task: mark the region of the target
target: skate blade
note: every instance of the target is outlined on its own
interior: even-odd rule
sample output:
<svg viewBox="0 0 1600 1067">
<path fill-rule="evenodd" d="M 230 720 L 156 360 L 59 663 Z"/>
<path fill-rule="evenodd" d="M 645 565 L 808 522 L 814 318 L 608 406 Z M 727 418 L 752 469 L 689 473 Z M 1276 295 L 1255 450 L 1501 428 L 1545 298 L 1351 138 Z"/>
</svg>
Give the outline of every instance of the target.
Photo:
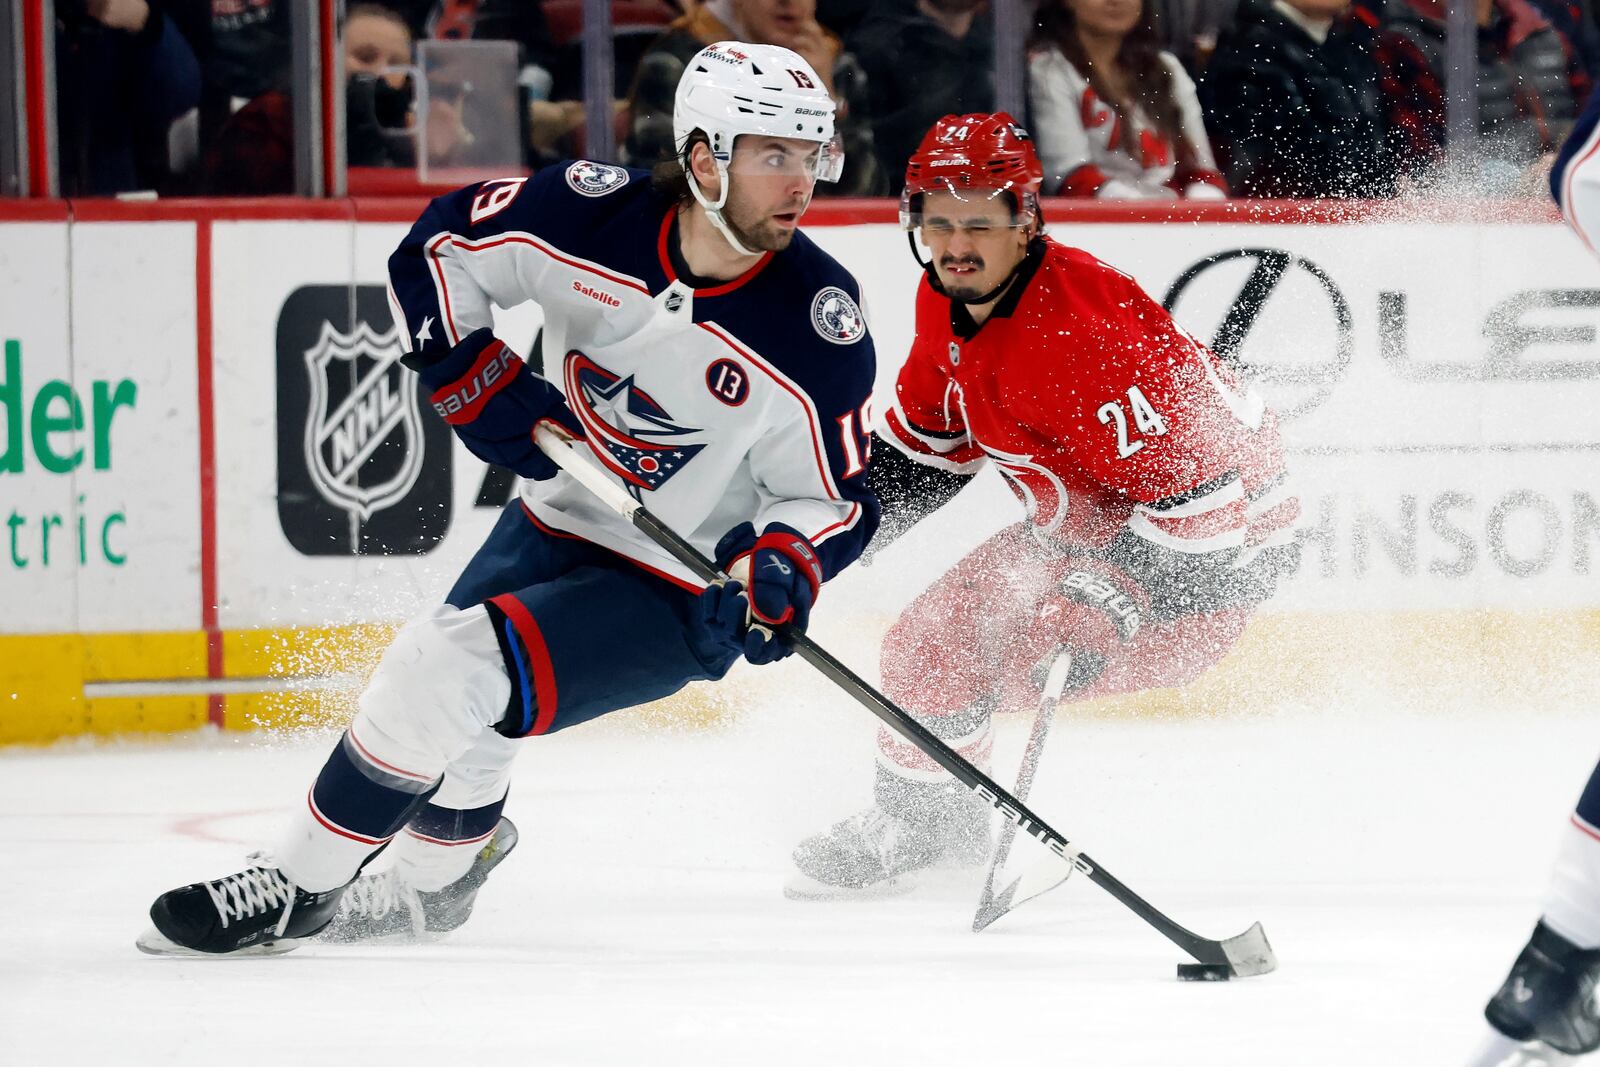
<svg viewBox="0 0 1600 1067">
<path fill-rule="evenodd" d="M 1580 1058 L 1561 1053 L 1538 1041 L 1521 1042 L 1492 1031 L 1481 1044 L 1474 1057 L 1469 1062 L 1468 1067 L 1568 1067 L 1579 1063 Z"/>
<path fill-rule="evenodd" d="M 916 887 L 916 881 L 908 876 L 899 876 L 861 887 L 840 886 L 820 881 L 797 871 L 786 883 L 783 890 L 785 898 L 802 901 L 867 901 L 891 898 L 906 894 Z"/>
<path fill-rule="evenodd" d="M 419 932 L 415 931 L 399 931 L 380 934 L 366 935 L 358 933 L 350 933 L 327 935 L 323 932 L 310 939 L 318 944 L 349 946 L 355 945 L 392 946 L 422 945 L 438 943 L 446 940 L 450 931 L 436 931 L 424 930 Z"/>
<path fill-rule="evenodd" d="M 178 944 L 167 938 L 152 926 L 136 939 L 135 944 L 139 951 L 153 956 L 195 958 L 215 960 L 236 958 L 273 956 L 285 954 L 304 944 L 306 939 L 286 939 L 253 945 L 227 953 L 212 953 L 198 951 Z"/>
</svg>

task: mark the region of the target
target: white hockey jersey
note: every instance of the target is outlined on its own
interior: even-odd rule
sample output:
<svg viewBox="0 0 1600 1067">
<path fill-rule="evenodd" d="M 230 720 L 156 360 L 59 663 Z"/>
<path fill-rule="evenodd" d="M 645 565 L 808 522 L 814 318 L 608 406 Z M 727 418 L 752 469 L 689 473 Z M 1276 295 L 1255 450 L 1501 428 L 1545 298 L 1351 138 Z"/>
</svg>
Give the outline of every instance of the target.
<svg viewBox="0 0 1600 1067">
<path fill-rule="evenodd" d="M 1560 151 L 1551 172 L 1550 184 L 1553 197 L 1563 216 L 1592 252 L 1600 253 L 1600 88 L 1591 95 Z"/>
<path fill-rule="evenodd" d="M 410 350 L 445 352 L 473 330 L 492 325 L 490 308 L 536 301 L 544 312 L 539 372 L 559 386 L 582 423 L 595 460 L 656 515 L 710 557 L 723 534 L 747 520 L 759 531 L 775 521 L 798 530 L 815 544 L 827 579 L 856 559 L 877 527 L 878 505 L 864 483 L 875 350 L 860 310 L 860 288 L 848 272 L 799 232 L 785 251 L 767 254 L 747 273 L 731 282 L 695 289 L 675 269 L 676 205 L 650 185 L 648 173 L 589 161 L 546 168 L 533 178 L 502 179 L 471 185 L 433 201 L 389 261 L 392 303 Z M 702 588 L 689 571 L 563 472 L 522 486 L 522 502 L 541 525 L 604 546 L 686 587 Z"/>
</svg>

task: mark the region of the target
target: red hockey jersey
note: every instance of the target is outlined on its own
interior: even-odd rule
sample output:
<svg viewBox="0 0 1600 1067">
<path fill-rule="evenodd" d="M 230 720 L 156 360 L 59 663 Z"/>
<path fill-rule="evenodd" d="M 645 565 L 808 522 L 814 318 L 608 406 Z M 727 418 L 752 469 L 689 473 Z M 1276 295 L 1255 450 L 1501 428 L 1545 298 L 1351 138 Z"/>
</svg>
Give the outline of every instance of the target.
<svg viewBox="0 0 1600 1067">
<path fill-rule="evenodd" d="M 1182 330 L 1132 279 L 1087 253 L 1041 237 L 1032 244 L 1017 283 L 981 326 L 923 279 L 917 297 L 915 338 L 881 434 L 917 460 L 966 474 L 992 460 L 1022 500 L 1039 536 L 1069 551 L 1102 548 L 1125 530 L 1167 555 L 1196 554 L 1240 568 L 1267 547 L 1290 544 L 1299 502 L 1288 492 L 1280 435 L 1273 412 L 1206 348 Z"/>
</svg>

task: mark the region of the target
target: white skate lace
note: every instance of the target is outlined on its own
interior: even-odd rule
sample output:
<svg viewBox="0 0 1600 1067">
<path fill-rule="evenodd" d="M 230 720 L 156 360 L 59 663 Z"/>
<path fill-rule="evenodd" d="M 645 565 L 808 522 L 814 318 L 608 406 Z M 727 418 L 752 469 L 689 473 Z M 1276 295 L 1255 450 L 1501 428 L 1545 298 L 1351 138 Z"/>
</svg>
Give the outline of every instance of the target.
<svg viewBox="0 0 1600 1067">
<path fill-rule="evenodd" d="M 897 855 L 897 847 L 899 842 L 900 820 L 889 815 L 876 806 L 851 817 L 852 828 L 872 847 L 884 871 L 892 871 Z"/>
<path fill-rule="evenodd" d="M 276 868 L 252 866 L 246 870 L 222 879 L 204 883 L 225 929 L 235 920 L 249 917 L 278 905 L 285 908 L 275 932 L 281 937 L 293 909 L 295 889 Z M 248 857 L 253 862 L 262 858 L 258 853 Z"/>
<path fill-rule="evenodd" d="M 400 910 L 405 904 L 400 883 L 393 870 L 389 870 L 359 878 L 348 887 L 340 901 L 339 910 L 341 919 L 382 919 L 391 912 Z"/>
</svg>

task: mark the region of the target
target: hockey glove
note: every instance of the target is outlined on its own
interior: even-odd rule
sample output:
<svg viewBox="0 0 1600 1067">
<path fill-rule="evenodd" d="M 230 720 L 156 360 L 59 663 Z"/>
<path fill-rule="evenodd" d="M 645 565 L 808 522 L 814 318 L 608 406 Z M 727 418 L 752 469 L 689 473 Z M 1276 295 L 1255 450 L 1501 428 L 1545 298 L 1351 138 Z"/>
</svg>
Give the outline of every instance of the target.
<svg viewBox="0 0 1600 1067">
<path fill-rule="evenodd" d="M 567 437 L 582 437 L 582 429 L 561 393 L 493 335 L 491 330 L 485 327 L 466 336 L 441 359 L 429 365 L 416 366 L 417 352 L 404 359 L 418 371 L 435 409 L 452 428 L 473 455 L 487 463 L 507 467 L 525 479 L 540 480 L 552 477 L 558 468 L 536 445 L 531 434 L 540 422 L 550 421 Z"/>
<path fill-rule="evenodd" d="M 788 656 L 792 649 L 774 631 L 782 625 L 797 633 L 804 632 L 821 583 L 822 569 L 814 548 L 802 534 L 782 524 L 773 523 L 758 538 L 751 523 L 740 524 L 723 537 L 716 550 L 717 561 L 733 582 L 709 589 L 702 596 L 703 619 L 724 644 L 743 652 L 746 659 L 755 664 L 770 663 Z M 743 619 L 730 609 L 729 600 L 743 598 L 746 608 Z"/>
<path fill-rule="evenodd" d="M 1074 654 L 1069 686 L 1080 690 L 1093 682 L 1111 661 L 1134 640 L 1148 611 L 1148 598 L 1142 587 L 1118 568 L 1099 560 L 1069 559 L 1058 565 L 1056 587 L 1038 605 L 1028 636 L 1029 649 L 1041 652 L 1040 665 L 1046 669 L 1056 650 L 1064 646 Z"/>
</svg>

